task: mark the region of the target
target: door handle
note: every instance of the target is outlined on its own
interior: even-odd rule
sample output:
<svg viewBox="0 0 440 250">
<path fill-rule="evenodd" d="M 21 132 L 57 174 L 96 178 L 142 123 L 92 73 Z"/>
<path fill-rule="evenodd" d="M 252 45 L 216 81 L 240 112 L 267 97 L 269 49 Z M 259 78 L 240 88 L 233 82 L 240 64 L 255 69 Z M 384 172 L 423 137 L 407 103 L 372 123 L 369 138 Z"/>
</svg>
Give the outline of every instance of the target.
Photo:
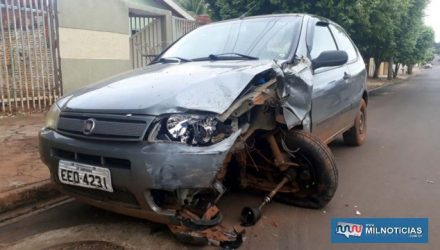
<svg viewBox="0 0 440 250">
<path fill-rule="evenodd" d="M 346 72 L 344 72 L 344 74 L 343 79 L 346 80 L 350 79 L 352 76 Z"/>
</svg>

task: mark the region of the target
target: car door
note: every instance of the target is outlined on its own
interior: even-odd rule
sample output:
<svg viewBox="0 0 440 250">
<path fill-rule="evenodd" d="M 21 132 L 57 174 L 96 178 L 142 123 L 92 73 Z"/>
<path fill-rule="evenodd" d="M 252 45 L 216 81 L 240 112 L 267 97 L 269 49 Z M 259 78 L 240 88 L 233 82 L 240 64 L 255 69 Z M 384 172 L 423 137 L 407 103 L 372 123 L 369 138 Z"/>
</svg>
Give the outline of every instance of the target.
<svg viewBox="0 0 440 250">
<path fill-rule="evenodd" d="M 328 142 L 336 135 L 343 130 L 346 122 L 344 114 L 349 111 L 351 107 L 350 102 L 350 91 L 346 79 L 350 76 L 346 65 L 341 66 L 317 68 L 313 73 L 314 74 L 312 98 L 312 110 L 311 114 L 312 120 L 312 133 L 324 141 Z M 322 22 L 318 22 L 313 28 L 313 32 L 312 45 L 309 53 L 311 60 L 315 59 L 324 51 L 339 50 L 331 32 L 328 23 Z"/>
<path fill-rule="evenodd" d="M 359 110 L 360 101 L 362 98 L 363 93 L 366 74 L 365 66 L 363 60 L 355 46 L 352 41 L 346 33 L 342 28 L 334 24 L 330 24 L 330 28 L 334 36 L 339 50 L 346 51 L 348 56 L 347 69 L 347 75 L 345 76 L 348 90 L 348 96 L 351 107 L 349 112 L 345 112 L 342 118 L 344 122 L 345 126 L 352 126 L 356 116 Z"/>
</svg>

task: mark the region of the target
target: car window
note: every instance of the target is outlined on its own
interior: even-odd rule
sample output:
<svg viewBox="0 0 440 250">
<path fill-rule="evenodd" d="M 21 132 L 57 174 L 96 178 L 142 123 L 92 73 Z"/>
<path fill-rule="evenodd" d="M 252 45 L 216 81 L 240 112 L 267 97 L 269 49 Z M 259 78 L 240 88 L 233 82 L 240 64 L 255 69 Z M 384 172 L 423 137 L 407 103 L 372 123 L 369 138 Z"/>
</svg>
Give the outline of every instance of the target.
<svg viewBox="0 0 440 250">
<path fill-rule="evenodd" d="M 167 51 L 163 57 L 180 57 L 190 59 L 206 56 L 212 54 L 216 54 L 223 53 L 228 50 L 227 47 L 230 47 L 229 40 L 232 38 L 230 33 L 232 29 L 233 23 L 225 23 L 218 25 L 213 25 L 209 28 L 209 32 L 205 32 L 205 27 L 200 28 L 195 30 L 191 33 L 180 40 Z"/>
<path fill-rule="evenodd" d="M 355 48 L 352 42 L 345 32 L 340 28 L 332 25 L 330 27 L 338 45 L 340 51 L 341 50 L 346 51 L 348 55 L 348 61 L 351 61 L 356 59 L 357 57 L 357 53 Z"/>
<path fill-rule="evenodd" d="M 239 53 L 256 57 L 263 59 L 287 59 L 293 43 L 295 36 L 299 36 L 302 18 L 295 16 L 288 17 L 274 18 L 256 18 L 216 23 L 200 27 L 185 36 L 177 42 L 164 53 L 161 57 L 178 57 L 190 59 L 195 59 L 207 57 L 211 54 L 232 53 Z"/>
<path fill-rule="evenodd" d="M 310 54 L 312 59 L 316 59 L 323 51 L 336 50 L 337 50 L 337 48 L 331 33 L 330 32 L 329 28 L 326 26 L 317 25 L 315 28 L 313 41 L 311 53 Z"/>
<path fill-rule="evenodd" d="M 280 20 L 278 20 L 272 23 L 268 23 L 264 26 L 259 22 L 250 22 L 247 27 L 242 25 L 240 29 L 233 48 L 234 51 L 242 51 L 247 52 L 244 54 L 255 55 L 261 58 L 270 59 L 286 59 L 290 50 L 293 39 L 296 31 L 291 23 Z M 253 44 L 249 44 L 249 41 L 253 41 Z"/>
</svg>

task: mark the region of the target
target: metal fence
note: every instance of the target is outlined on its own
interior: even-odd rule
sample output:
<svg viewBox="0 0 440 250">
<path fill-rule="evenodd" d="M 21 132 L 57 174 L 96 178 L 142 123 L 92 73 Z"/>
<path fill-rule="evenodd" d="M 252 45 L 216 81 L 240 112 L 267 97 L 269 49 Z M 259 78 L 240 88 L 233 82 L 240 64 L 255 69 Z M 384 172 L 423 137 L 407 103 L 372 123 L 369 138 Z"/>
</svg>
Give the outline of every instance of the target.
<svg viewBox="0 0 440 250">
<path fill-rule="evenodd" d="M 157 55 L 163 50 L 166 44 L 162 37 L 162 19 L 159 17 L 138 17 L 130 17 L 130 28 L 132 36 L 130 38 L 130 50 L 133 68 L 140 68 L 146 66 Z"/>
<path fill-rule="evenodd" d="M 132 36 L 130 38 L 130 47 L 132 63 L 132 68 L 140 68 L 146 66 L 172 42 L 189 32 L 198 27 L 196 22 L 181 18 L 173 17 L 172 22 L 172 35 L 173 33 L 172 41 L 165 41 L 163 38 L 163 19 L 159 17 L 135 16 L 130 16 L 130 28 Z"/>
<path fill-rule="evenodd" d="M 58 42 L 58 22 L 56 8 L 56 0 L 0 0 L 0 103 L 0 110 L 3 112 L 9 112 L 39 110 L 45 109 L 53 103 L 62 94 L 62 90 L 60 66 Z"/>
<path fill-rule="evenodd" d="M 189 20 L 181 18 L 175 17 L 173 17 L 173 41 L 174 41 L 178 39 L 184 35 L 197 28 L 198 26 L 196 22 L 194 21 Z"/>
</svg>

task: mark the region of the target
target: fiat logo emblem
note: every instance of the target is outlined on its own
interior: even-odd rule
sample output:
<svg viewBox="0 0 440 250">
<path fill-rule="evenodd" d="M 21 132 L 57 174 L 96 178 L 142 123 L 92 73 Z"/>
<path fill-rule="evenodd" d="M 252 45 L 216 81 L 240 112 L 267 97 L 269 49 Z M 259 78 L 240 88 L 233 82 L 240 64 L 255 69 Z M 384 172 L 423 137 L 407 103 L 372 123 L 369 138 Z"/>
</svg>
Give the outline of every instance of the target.
<svg viewBox="0 0 440 250">
<path fill-rule="evenodd" d="M 83 124 L 83 134 L 88 135 L 92 134 L 95 128 L 96 121 L 92 118 L 88 118 L 90 119 L 85 120 Z"/>
</svg>

